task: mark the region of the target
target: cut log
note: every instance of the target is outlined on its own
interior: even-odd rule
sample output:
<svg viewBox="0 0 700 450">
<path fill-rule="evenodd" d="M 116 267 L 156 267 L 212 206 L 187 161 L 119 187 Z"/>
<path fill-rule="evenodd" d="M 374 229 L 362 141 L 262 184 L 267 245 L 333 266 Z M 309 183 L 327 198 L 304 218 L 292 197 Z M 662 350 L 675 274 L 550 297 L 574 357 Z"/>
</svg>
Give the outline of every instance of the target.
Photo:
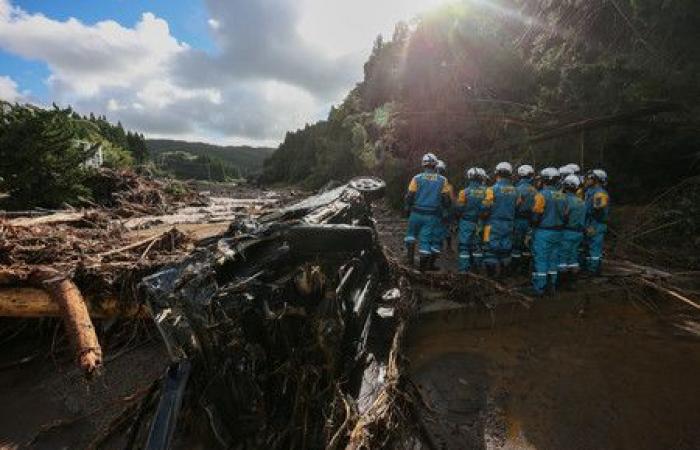
<svg viewBox="0 0 700 450">
<path fill-rule="evenodd" d="M 60 307 L 52 300 L 47 291 L 33 287 L 1 287 L 0 292 L 0 317 L 32 318 L 47 317 L 61 317 Z M 145 306 L 134 304 L 126 304 L 113 297 L 98 299 L 84 298 L 90 316 L 97 319 L 114 318 L 148 318 L 148 313 Z"/>
<path fill-rule="evenodd" d="M 30 281 L 46 290 L 50 298 L 59 306 L 66 331 L 74 345 L 77 362 L 87 379 L 99 373 L 102 366 L 102 351 L 93 325 L 84 300 L 78 288 L 71 280 L 54 269 L 45 268 L 35 270 L 30 277 Z"/>
<path fill-rule="evenodd" d="M 13 226 L 30 226 L 52 224 L 75 222 L 82 220 L 85 216 L 86 212 L 62 212 L 54 214 L 36 217 L 28 217 L 18 218 L 7 221 L 7 224 Z"/>
</svg>

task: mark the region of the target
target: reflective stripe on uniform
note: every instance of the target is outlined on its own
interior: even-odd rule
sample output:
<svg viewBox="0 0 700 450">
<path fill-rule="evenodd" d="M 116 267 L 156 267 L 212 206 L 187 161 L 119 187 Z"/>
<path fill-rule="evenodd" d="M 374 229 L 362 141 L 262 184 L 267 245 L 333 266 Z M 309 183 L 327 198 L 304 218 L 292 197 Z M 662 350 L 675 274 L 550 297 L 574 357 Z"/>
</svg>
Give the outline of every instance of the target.
<svg viewBox="0 0 700 450">
<path fill-rule="evenodd" d="M 547 273 L 545 272 L 533 272 L 532 275 L 534 277 L 547 277 Z"/>
<path fill-rule="evenodd" d="M 489 242 L 491 230 L 491 225 L 485 225 L 483 229 L 483 241 L 485 242 Z"/>
</svg>

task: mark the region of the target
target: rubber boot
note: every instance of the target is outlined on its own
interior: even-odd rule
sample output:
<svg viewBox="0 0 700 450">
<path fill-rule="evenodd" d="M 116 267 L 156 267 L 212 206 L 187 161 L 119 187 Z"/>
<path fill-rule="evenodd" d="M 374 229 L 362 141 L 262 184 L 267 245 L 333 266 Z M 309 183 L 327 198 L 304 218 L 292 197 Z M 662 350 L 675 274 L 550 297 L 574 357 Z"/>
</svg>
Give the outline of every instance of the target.
<svg viewBox="0 0 700 450">
<path fill-rule="evenodd" d="M 571 272 L 569 272 L 569 278 L 568 282 L 570 289 L 570 290 L 574 291 L 576 287 L 575 285 L 578 279 L 581 272 L 577 269 L 573 269 L 575 270 Z"/>
<path fill-rule="evenodd" d="M 514 269 L 515 269 L 513 260 L 512 259 L 507 263 L 502 263 L 500 264 L 501 270 L 501 276 L 505 278 L 510 278 L 513 274 L 514 276 Z"/>
<path fill-rule="evenodd" d="M 437 254 L 432 254 L 429 258 L 428 270 L 431 271 L 438 271 L 439 269 L 436 263 L 438 256 Z"/>
<path fill-rule="evenodd" d="M 556 292 L 556 286 L 557 282 L 554 278 L 554 277 L 548 274 L 547 277 L 547 283 L 546 292 L 548 296 L 554 296 Z"/>
<path fill-rule="evenodd" d="M 595 277 L 602 277 L 602 264 L 603 266 L 602 260 L 599 262 L 595 271 L 594 274 Z"/>
<path fill-rule="evenodd" d="M 529 256 L 522 256 L 521 261 L 520 274 L 524 276 L 528 276 L 532 273 L 531 266 L 531 257 Z"/>
<path fill-rule="evenodd" d="M 412 267 L 414 265 L 415 261 L 415 250 L 416 246 L 415 243 L 410 243 L 412 244 L 407 244 L 407 264 Z"/>
<path fill-rule="evenodd" d="M 558 287 L 557 285 L 557 289 L 567 291 L 571 290 L 570 289 L 569 283 L 570 281 L 570 273 L 566 271 L 560 271 L 558 275 L 557 281 Z"/>
<path fill-rule="evenodd" d="M 425 255 L 420 255 L 419 258 L 419 271 L 424 272 L 428 270 L 430 263 L 430 258 L 432 257 Z"/>
<path fill-rule="evenodd" d="M 502 276 L 502 271 L 500 263 L 496 263 L 498 264 L 486 264 L 485 267 L 487 276 L 494 279 L 498 279 Z"/>
</svg>

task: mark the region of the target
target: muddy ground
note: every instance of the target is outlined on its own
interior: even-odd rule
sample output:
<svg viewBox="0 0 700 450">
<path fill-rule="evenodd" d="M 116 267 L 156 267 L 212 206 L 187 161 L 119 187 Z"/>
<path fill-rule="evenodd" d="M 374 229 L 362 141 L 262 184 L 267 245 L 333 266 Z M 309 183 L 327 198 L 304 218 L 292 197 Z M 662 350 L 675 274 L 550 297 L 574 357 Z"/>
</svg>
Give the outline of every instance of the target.
<svg viewBox="0 0 700 450">
<path fill-rule="evenodd" d="M 38 326 L 36 335 L 27 329 L 21 339 L 15 339 L 10 345 L 4 344 L 0 350 L 0 397 L 2 404 L 0 411 L 0 448 L 72 449 L 87 448 L 110 424 L 126 408 L 134 405 L 134 400 L 144 394 L 154 380 L 161 376 L 167 363 L 167 355 L 157 336 L 106 350 L 103 374 L 93 382 L 86 382 L 81 372 L 73 362 L 69 352 L 60 351 L 62 344 L 52 353 L 52 335 L 43 332 L 59 324 L 55 319 L 49 323 L 33 324 L 28 320 L 28 326 Z M 123 448 L 123 436 L 116 436 L 105 448 Z M 35 356 L 33 360 L 25 364 L 14 364 L 28 356 Z"/>
<path fill-rule="evenodd" d="M 468 312 L 453 312 L 419 322 L 412 331 L 409 350 L 413 378 L 424 394 L 430 409 L 423 412 L 428 427 L 440 449 L 691 449 L 700 447 L 700 409 L 697 404 L 700 397 L 700 339 L 676 326 L 679 318 L 628 303 L 592 306 L 582 317 L 575 308 L 553 320 L 524 320 L 519 324 L 487 329 L 471 329 L 467 320 L 462 327 L 459 316 Z"/>
<path fill-rule="evenodd" d="M 474 309 L 451 310 L 418 317 L 411 326 L 408 339 L 411 376 L 423 393 L 428 406 L 422 413 L 424 423 L 438 449 L 683 449 L 700 448 L 700 382 L 700 341 L 698 334 L 683 330 L 676 310 L 659 304 L 655 309 L 608 292 L 610 303 L 600 302 L 583 310 L 577 305 L 567 308 L 556 307 L 557 313 L 526 316 L 521 321 L 492 327 L 474 326 Z M 117 346 L 105 345 L 106 366 L 103 377 L 86 384 L 66 353 L 52 352 L 53 338 L 49 335 L 34 339 L 0 341 L 0 448 L 87 448 L 124 409 L 164 372 L 168 359 L 156 336 Z M 401 254 L 405 221 L 381 203 L 373 207 L 380 237 L 393 255 Z M 103 448 L 123 448 L 124 436 L 119 434 L 105 442 Z M 220 223 L 198 230 L 204 237 L 224 230 Z M 454 252 L 448 252 L 440 263 L 447 269 L 454 267 Z M 533 307 L 540 310 L 551 307 L 554 298 Z M 690 328 L 697 327 L 696 317 L 688 317 Z M 35 355 L 29 363 L 17 364 L 22 358 Z"/>
</svg>

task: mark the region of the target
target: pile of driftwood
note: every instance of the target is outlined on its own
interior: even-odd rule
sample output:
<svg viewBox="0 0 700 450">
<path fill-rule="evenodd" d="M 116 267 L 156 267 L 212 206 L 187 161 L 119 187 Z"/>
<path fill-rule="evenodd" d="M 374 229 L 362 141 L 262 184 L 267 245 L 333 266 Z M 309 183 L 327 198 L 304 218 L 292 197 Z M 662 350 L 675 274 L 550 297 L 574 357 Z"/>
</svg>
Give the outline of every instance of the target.
<svg viewBox="0 0 700 450">
<path fill-rule="evenodd" d="M 178 196 L 164 193 L 163 182 L 142 178 L 132 173 L 101 170 L 94 181 L 106 191 L 96 196 L 105 206 L 89 201 L 90 209 L 80 210 L 70 207 L 59 211 L 41 210 L 5 212 L 0 213 L 0 316 L 19 317 L 61 316 L 66 330 L 74 342 L 78 362 L 88 376 L 94 374 L 100 366 L 100 348 L 89 317 L 145 316 L 145 312 L 136 295 L 136 286 L 143 277 L 184 258 L 193 247 L 191 238 L 175 228 L 151 233 L 148 237 L 135 239 L 123 225 L 122 217 L 169 210 L 182 205 L 174 201 L 199 201 L 197 194 L 186 189 Z"/>
<path fill-rule="evenodd" d="M 98 171 L 90 181 L 90 185 L 95 201 L 86 203 L 109 208 L 113 214 L 123 217 L 131 217 L 137 215 L 144 215 L 165 214 L 180 206 L 206 203 L 199 194 L 187 184 L 172 180 L 163 180 L 141 176 L 132 171 L 124 170 L 102 169 Z"/>
<path fill-rule="evenodd" d="M 85 279 L 85 274 L 92 274 L 93 279 L 101 274 L 105 282 L 98 288 L 103 289 L 106 284 L 112 284 L 118 278 L 120 273 L 171 263 L 183 257 L 190 249 L 188 237 L 176 229 L 133 242 L 119 222 L 111 220 L 105 211 L 90 211 L 86 212 L 64 212 L 41 217 L 17 218 L 0 222 L 0 263 L 5 274 L 13 273 L 15 279 L 23 279 L 38 266 L 48 266 L 67 275 Z M 91 286 L 80 286 L 90 291 Z"/>
</svg>

